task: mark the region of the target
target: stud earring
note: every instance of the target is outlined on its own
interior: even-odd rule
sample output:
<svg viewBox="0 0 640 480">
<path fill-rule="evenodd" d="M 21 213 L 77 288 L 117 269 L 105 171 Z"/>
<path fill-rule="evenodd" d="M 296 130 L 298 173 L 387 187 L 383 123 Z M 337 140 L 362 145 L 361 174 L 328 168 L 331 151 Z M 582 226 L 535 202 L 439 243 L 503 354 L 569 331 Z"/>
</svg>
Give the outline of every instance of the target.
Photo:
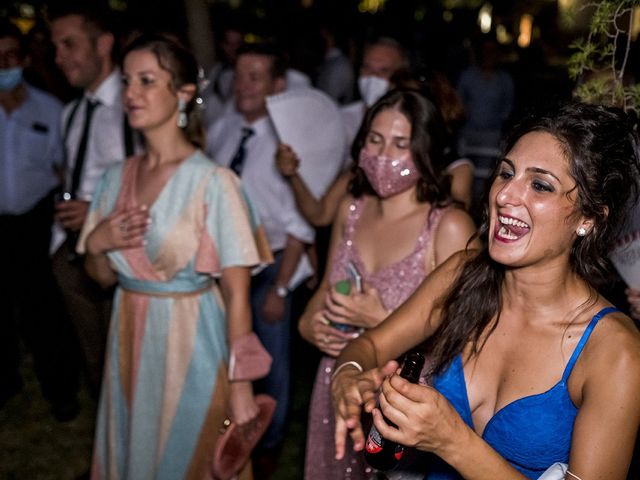
<svg viewBox="0 0 640 480">
<path fill-rule="evenodd" d="M 177 126 L 180 128 L 185 128 L 188 123 L 188 118 L 186 112 L 186 107 L 187 103 L 184 99 L 180 98 L 178 100 L 178 113 Z"/>
<path fill-rule="evenodd" d="M 586 236 L 587 232 L 587 229 L 584 227 L 579 227 L 576 233 L 577 233 L 578 236 L 582 237 Z"/>
</svg>

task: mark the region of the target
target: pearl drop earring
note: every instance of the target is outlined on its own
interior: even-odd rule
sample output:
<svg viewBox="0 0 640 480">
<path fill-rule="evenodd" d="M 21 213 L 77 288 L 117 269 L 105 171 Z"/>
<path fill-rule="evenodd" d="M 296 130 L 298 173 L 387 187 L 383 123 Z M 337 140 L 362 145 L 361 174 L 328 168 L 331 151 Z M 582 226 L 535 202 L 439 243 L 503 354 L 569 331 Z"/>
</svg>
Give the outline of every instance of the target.
<svg viewBox="0 0 640 480">
<path fill-rule="evenodd" d="M 179 113 L 177 121 L 177 126 L 180 128 L 184 128 L 187 126 L 188 122 L 188 118 L 186 112 L 186 107 L 187 103 L 184 99 L 180 98 L 178 100 L 178 111 Z"/>
</svg>

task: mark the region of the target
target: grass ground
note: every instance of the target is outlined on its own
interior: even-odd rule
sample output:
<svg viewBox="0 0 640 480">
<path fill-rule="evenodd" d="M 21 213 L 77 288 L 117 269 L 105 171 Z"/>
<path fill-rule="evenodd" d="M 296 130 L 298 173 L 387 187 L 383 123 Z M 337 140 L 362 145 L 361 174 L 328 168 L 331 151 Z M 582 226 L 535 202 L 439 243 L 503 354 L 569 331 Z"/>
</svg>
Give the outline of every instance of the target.
<svg viewBox="0 0 640 480">
<path fill-rule="evenodd" d="M 25 389 L 9 401 L 0 411 L 0 480 L 75 480 L 87 473 L 90 465 L 96 404 L 85 389 L 80 392 L 81 413 L 72 421 L 64 423 L 57 422 L 50 413 L 48 404 L 41 395 L 30 361 L 27 356 L 22 369 Z M 271 480 L 299 480 L 303 478 L 303 465 L 308 404 L 317 356 L 311 347 L 295 344 L 294 349 L 293 391 L 291 415 L 278 467 Z"/>
<path fill-rule="evenodd" d="M 93 428 L 96 406 L 95 402 L 84 389 L 80 395 L 81 411 L 77 418 L 72 421 L 64 423 L 57 422 L 49 411 L 49 406 L 40 393 L 39 386 L 31 367 L 31 361 L 26 360 L 22 370 L 24 385 L 24 390 L 9 401 L 0 412 L 0 480 L 74 480 L 89 469 L 93 436 Z"/>
</svg>

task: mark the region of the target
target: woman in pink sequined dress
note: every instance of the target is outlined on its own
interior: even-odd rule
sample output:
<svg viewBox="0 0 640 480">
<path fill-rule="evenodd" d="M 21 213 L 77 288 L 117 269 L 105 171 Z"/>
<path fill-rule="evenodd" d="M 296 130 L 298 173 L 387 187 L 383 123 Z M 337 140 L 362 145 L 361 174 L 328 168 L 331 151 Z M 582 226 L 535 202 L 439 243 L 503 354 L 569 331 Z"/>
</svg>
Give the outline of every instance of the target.
<svg viewBox="0 0 640 480">
<path fill-rule="evenodd" d="M 371 472 L 361 453 L 352 453 L 339 461 L 335 460 L 334 439 L 334 418 L 330 396 L 330 382 L 336 357 L 349 341 L 357 337 L 362 330 L 377 325 L 408 297 L 431 271 L 455 252 L 465 248 L 475 232 L 473 221 L 464 210 L 455 207 L 450 198 L 447 182 L 442 174 L 443 126 L 436 108 L 419 93 L 409 90 L 397 90 L 387 94 L 369 109 L 354 143 L 352 154 L 357 160 L 349 195 L 341 204 L 333 228 L 327 272 L 319 288 L 309 303 L 299 323 L 300 334 L 324 353 L 317 372 L 310 408 L 304 477 L 309 480 L 367 479 Z M 339 293 L 335 286 L 345 279 L 350 281 L 350 294 Z M 358 292 L 353 272 L 355 268 L 362 278 L 362 291 Z"/>
</svg>

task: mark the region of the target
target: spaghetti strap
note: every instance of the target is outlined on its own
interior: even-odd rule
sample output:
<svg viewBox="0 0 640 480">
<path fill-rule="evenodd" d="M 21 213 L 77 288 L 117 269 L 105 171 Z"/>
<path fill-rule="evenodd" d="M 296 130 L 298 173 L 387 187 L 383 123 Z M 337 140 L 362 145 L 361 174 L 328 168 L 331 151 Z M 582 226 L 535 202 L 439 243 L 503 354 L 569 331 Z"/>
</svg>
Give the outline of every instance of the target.
<svg viewBox="0 0 640 480">
<path fill-rule="evenodd" d="M 354 198 L 349 205 L 349 210 L 345 224 L 344 229 L 344 236 L 347 242 L 353 241 L 353 237 L 355 230 L 356 225 L 362 213 L 362 206 L 364 202 L 364 197 L 360 197 L 358 198 Z"/>
<path fill-rule="evenodd" d="M 591 334 L 596 325 L 602 317 L 608 314 L 620 310 L 615 307 L 605 307 L 595 314 L 588 325 L 583 334 L 568 363 L 562 377 L 562 381 L 566 382 L 569 377 L 576 362 Z"/>
</svg>

